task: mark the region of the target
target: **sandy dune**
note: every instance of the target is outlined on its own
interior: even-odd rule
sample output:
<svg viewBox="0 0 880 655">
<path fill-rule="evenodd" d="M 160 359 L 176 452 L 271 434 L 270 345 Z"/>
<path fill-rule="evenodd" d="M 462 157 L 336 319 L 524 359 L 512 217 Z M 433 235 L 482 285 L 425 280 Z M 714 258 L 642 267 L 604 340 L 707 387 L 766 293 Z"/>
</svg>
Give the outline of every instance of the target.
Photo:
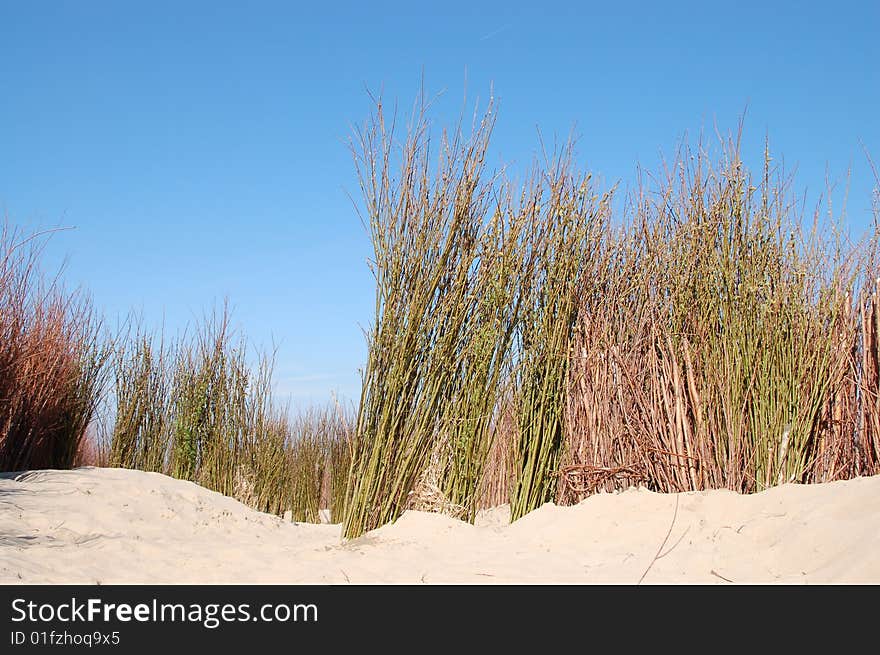
<svg viewBox="0 0 880 655">
<path fill-rule="evenodd" d="M 38 471 L 0 476 L 0 583 L 579 583 L 637 583 L 647 571 L 643 583 L 771 583 L 880 582 L 880 476 L 813 486 L 787 485 L 748 497 L 725 491 L 664 495 L 641 490 L 597 495 L 572 508 L 547 505 L 511 525 L 506 523 L 506 507 L 485 512 L 474 527 L 441 515 L 409 511 L 395 523 L 343 544 L 338 526 L 295 524 L 252 510 L 234 500 L 190 483 L 139 471 L 88 468 L 71 471 Z"/>
</svg>

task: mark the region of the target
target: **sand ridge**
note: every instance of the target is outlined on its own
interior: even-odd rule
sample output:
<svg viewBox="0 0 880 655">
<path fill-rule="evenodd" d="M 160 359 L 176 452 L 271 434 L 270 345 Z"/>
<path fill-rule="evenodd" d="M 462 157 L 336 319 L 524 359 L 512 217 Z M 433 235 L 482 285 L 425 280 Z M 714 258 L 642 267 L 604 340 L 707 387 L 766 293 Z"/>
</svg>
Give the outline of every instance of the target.
<svg viewBox="0 0 880 655">
<path fill-rule="evenodd" d="M 639 489 L 596 495 L 571 508 L 546 505 L 509 525 L 506 506 L 488 510 L 472 525 L 438 514 L 407 512 L 398 520 L 351 541 L 343 541 L 339 525 L 293 523 L 251 509 L 234 500 L 194 484 L 153 473 L 119 469 L 82 468 L 70 471 L 49 470 L 0 475 L 0 583 L 528 583 L 693 583 L 880 583 L 880 559 L 875 556 L 880 537 L 880 476 L 816 485 L 787 484 L 749 497 L 723 490 L 666 495 Z"/>
</svg>

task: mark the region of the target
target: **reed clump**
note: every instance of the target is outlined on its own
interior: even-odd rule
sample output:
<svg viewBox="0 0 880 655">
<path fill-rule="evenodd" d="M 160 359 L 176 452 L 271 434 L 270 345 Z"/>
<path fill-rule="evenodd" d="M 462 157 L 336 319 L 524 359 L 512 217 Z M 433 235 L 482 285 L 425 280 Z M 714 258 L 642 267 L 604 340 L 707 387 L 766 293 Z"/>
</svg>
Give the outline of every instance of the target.
<svg viewBox="0 0 880 655">
<path fill-rule="evenodd" d="M 200 324 L 191 338 L 185 336 L 176 343 L 169 343 L 138 328 L 121 339 L 113 360 L 115 409 L 109 450 L 111 465 L 154 471 L 197 482 L 209 488 L 231 495 L 237 490 L 241 495 L 243 471 L 235 465 L 244 461 L 256 426 L 268 425 L 266 394 L 267 362 L 262 361 L 256 376 L 250 370 L 244 342 L 234 342 L 228 322 L 228 314 L 225 310 Z"/>
<path fill-rule="evenodd" d="M 348 413 L 335 416 L 330 440 L 326 451 L 324 492 L 322 505 L 329 510 L 329 519 L 331 523 L 340 524 L 344 521 L 345 505 L 348 481 L 348 476 L 351 466 L 352 440 L 352 432 L 355 421 Z"/>
<path fill-rule="evenodd" d="M 115 396 L 115 419 L 110 440 L 109 459 L 111 466 L 121 466 L 148 471 L 162 472 L 166 471 L 168 452 L 167 434 L 171 400 L 172 384 L 169 359 L 171 355 L 165 343 L 154 339 L 139 328 L 120 340 L 112 361 Z"/>
<path fill-rule="evenodd" d="M 471 342 L 474 316 L 478 312 L 474 281 L 479 277 L 479 259 L 489 201 L 489 187 L 482 177 L 489 136 L 494 121 L 491 108 L 475 121 L 471 136 L 465 139 L 460 128 L 441 137 L 436 170 L 432 175 L 430 140 L 422 102 L 400 150 L 396 151 L 394 122 L 387 123 L 380 103 L 372 120 L 357 136 L 355 156 L 365 200 L 365 221 L 371 233 L 375 256 L 372 267 L 377 282 L 375 320 L 371 330 L 346 495 L 344 533 L 350 538 L 395 519 L 412 500 L 411 494 L 444 430 L 452 430 L 453 462 L 460 452 L 473 447 L 462 441 L 480 439 L 476 413 L 484 403 L 478 399 L 459 425 L 449 410 L 462 397 L 457 394 L 462 376 L 476 387 L 490 385 L 475 368 L 464 363 L 462 352 L 479 346 Z M 448 486 L 457 488 L 461 480 L 465 496 L 474 471 L 453 467 Z M 399 175 L 393 168 L 400 161 Z"/>
<path fill-rule="evenodd" d="M 342 522 L 345 488 L 350 462 L 350 435 L 352 420 L 339 405 L 332 404 L 307 408 L 297 414 L 292 423 L 289 447 L 289 464 L 293 481 L 290 509 L 293 521 L 320 522 L 324 519 L 319 512 L 326 510 L 329 514 L 329 521 L 335 523 Z"/>
<path fill-rule="evenodd" d="M 529 279 L 519 282 L 526 290 L 529 302 L 520 324 L 520 353 L 517 379 L 519 428 L 516 450 L 516 481 L 511 491 L 511 519 L 516 519 L 556 498 L 558 465 L 565 447 L 567 398 L 569 379 L 569 364 L 581 296 L 597 263 L 604 255 L 606 226 L 610 216 L 611 194 L 598 194 L 593 191 L 589 174 L 579 174 L 573 170 L 571 145 L 550 166 L 535 191 L 535 200 L 529 204 L 530 214 L 527 222 L 538 226 L 530 252 L 535 254 L 535 265 Z"/>
<path fill-rule="evenodd" d="M 394 519 L 407 507 L 431 509 L 473 520 L 476 509 L 509 499 L 513 520 L 548 501 L 572 504 L 597 491 L 641 485 L 664 492 L 717 488 L 753 492 L 786 482 L 818 482 L 878 472 L 880 398 L 877 239 L 850 243 L 833 213 L 804 215 L 789 177 L 766 150 L 762 168 L 754 175 L 742 160 L 739 137 L 720 140 L 717 149 L 682 146 L 677 158 L 653 175 L 640 175 L 637 190 L 619 199 L 616 189 L 597 190 L 589 173 L 577 169 L 571 145 L 545 160 L 522 185 L 483 170 L 495 114 L 484 114 L 469 138 L 442 136 L 438 166 L 430 168 L 428 128 L 421 105 L 403 145 L 396 151 L 380 105 L 371 122 L 357 136 L 355 152 L 376 259 L 371 263 L 377 282 L 376 314 L 370 334 L 346 500 L 345 536 L 352 537 Z"/>
<path fill-rule="evenodd" d="M 395 519 L 408 508 L 429 509 L 473 521 L 479 509 L 509 501 L 513 520 L 549 501 L 575 503 L 595 492 L 641 485 L 663 492 L 724 488 L 746 493 L 789 482 L 820 482 L 880 473 L 880 187 L 874 194 L 874 233 L 850 242 L 835 214 L 802 211 L 792 180 L 766 149 L 762 165 L 753 173 L 741 157 L 739 136 L 721 140 L 715 148 L 683 144 L 675 159 L 652 175 L 641 174 L 633 193 L 599 188 L 590 172 L 578 167 L 571 142 L 535 165 L 521 183 L 486 166 L 496 109 L 476 113 L 471 126 L 433 135 L 422 97 L 401 143 L 398 128 L 379 102 L 371 119 L 356 133 L 353 149 L 364 200 L 362 215 L 372 241 L 376 297 L 357 414 L 329 406 L 292 415 L 273 398 L 273 357 L 251 350 L 231 328 L 226 308 L 177 340 L 156 336 L 135 325 L 109 339 L 85 296 L 46 282 L 36 267 L 44 239 L 2 227 L 0 254 L 0 468 L 8 470 L 96 463 L 155 471 L 196 482 L 264 511 L 319 522 L 325 509 L 349 539 Z M 107 442 L 94 438 L 95 420 L 109 371 Z"/>
<path fill-rule="evenodd" d="M 601 292 L 585 294 L 580 311 L 579 337 L 572 361 L 569 410 L 572 418 L 562 500 L 575 501 L 598 489 L 643 484 L 663 492 L 724 487 L 750 493 L 784 482 L 824 481 L 855 473 L 828 463 L 840 460 L 842 450 L 853 450 L 846 389 L 853 350 L 858 348 L 852 301 L 859 291 L 858 259 L 821 235 L 817 215 L 810 230 L 804 229 L 783 170 L 773 170 L 768 151 L 761 176 L 755 180 L 742 162 L 736 142 L 726 142 L 719 162 L 710 162 L 703 153 L 684 152 L 654 189 L 642 188 L 632 200 L 630 221 L 614 247 L 608 270 L 597 278 Z"/>
<path fill-rule="evenodd" d="M 454 375 L 451 381 L 450 396 L 440 428 L 440 436 L 433 454 L 426 487 L 438 507 L 445 507 L 445 513 L 474 522 L 479 504 L 479 496 L 500 418 L 500 400 L 515 381 L 514 359 L 523 317 L 529 309 L 531 288 L 521 284 L 521 280 L 533 280 L 537 272 L 534 245 L 536 230 L 533 216 L 538 200 L 533 190 L 517 198 L 512 193 L 511 184 L 494 192 L 495 201 L 491 216 L 486 223 L 480 223 L 482 216 L 473 216 L 480 239 L 467 290 L 461 302 L 469 314 L 462 328 Z"/>
<path fill-rule="evenodd" d="M 76 460 L 100 400 L 108 351 L 104 341 L 100 322 L 93 311 L 88 297 L 79 292 L 68 292 L 52 280 L 48 280 L 39 268 L 39 259 L 48 234 L 24 234 L 4 220 L 0 232 L 0 470 L 21 470 L 31 468 L 70 468 Z"/>
<path fill-rule="evenodd" d="M 348 472 L 349 417 L 335 408 L 311 408 L 291 418 L 289 408 L 274 401 L 272 385 L 273 358 L 257 351 L 255 363 L 250 362 L 245 341 L 231 332 L 229 312 L 225 309 L 197 325 L 192 333 L 175 340 L 149 334 L 138 326 L 128 330 L 120 340 L 113 362 L 115 376 L 113 426 L 109 447 L 109 465 L 153 471 L 188 480 L 235 498 L 259 510 L 279 515 L 291 510 L 294 520 L 318 522 L 320 508 L 340 513 L 340 481 Z"/>
</svg>

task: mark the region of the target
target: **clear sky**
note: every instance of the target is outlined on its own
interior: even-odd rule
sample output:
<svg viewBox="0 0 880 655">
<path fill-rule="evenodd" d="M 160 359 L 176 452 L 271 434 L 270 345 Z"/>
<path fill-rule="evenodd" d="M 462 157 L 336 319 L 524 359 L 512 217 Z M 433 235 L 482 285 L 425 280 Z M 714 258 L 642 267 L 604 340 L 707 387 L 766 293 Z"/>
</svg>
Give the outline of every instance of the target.
<svg viewBox="0 0 880 655">
<path fill-rule="evenodd" d="M 797 167 L 797 186 L 818 197 L 828 172 L 843 188 L 852 169 L 846 222 L 856 234 L 868 226 L 872 181 L 861 143 L 880 165 L 880 2 L 513 2 L 180 2 L 0 1 L 0 207 L 16 225 L 76 227 L 52 238 L 46 264 L 51 268 L 67 257 L 66 281 L 86 287 L 111 323 L 133 310 L 171 332 L 229 298 L 234 320 L 254 343 L 277 346 L 277 391 L 298 405 L 329 399 L 331 392 L 356 399 L 366 350 L 362 329 L 372 321 L 373 281 L 366 265 L 370 244 L 348 196 L 358 191 L 347 143 L 352 125 L 367 119 L 371 106 L 366 87 L 410 108 L 423 75 L 428 93 L 443 93 L 432 116 L 438 124 L 453 122 L 465 96 L 485 99 L 492 86 L 500 109 L 492 156 L 525 168 L 536 152 L 538 127 L 545 136 L 579 135 L 578 159 L 608 182 L 632 180 L 637 162 L 651 166 L 685 134 L 733 130 L 746 107 L 746 156 L 757 156 L 766 133 L 789 168 Z"/>
</svg>

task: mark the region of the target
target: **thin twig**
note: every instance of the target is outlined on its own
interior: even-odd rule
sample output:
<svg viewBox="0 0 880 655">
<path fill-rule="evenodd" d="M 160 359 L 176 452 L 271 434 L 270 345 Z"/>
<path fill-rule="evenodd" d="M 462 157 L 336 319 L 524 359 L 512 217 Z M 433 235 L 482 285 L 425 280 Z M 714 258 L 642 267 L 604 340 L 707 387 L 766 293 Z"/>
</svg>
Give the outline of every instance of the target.
<svg viewBox="0 0 880 655">
<path fill-rule="evenodd" d="M 723 576 L 718 573 L 713 569 L 714 570 L 710 570 L 710 574 L 711 574 L 725 581 L 730 583 L 734 583 L 734 581 Z"/>
<path fill-rule="evenodd" d="M 637 585 L 640 585 L 655 562 L 659 557 L 670 535 L 676 519 L 679 503 L 680 494 L 676 494 L 676 498 L 674 511 L 671 523 L 667 532 L 655 555 L 637 583 Z"/>
<path fill-rule="evenodd" d="M 672 546 L 667 550 L 658 556 L 657 559 L 660 559 L 664 557 L 674 550 L 683 539 L 685 537 L 691 526 L 688 526 L 673 546 Z"/>
</svg>

